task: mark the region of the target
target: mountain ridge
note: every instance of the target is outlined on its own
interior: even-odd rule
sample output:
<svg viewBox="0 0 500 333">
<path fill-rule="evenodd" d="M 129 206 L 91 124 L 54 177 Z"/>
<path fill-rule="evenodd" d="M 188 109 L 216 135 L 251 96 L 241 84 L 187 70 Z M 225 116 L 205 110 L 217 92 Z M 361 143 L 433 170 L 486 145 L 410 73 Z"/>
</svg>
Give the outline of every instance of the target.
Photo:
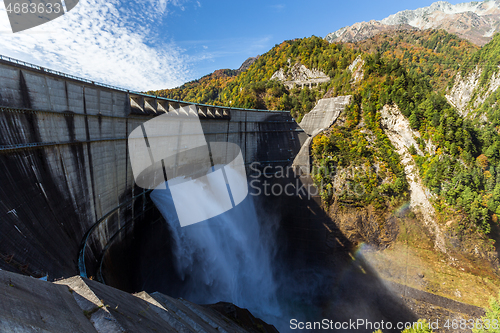
<svg viewBox="0 0 500 333">
<path fill-rule="evenodd" d="M 445 1 L 439 1 L 434 3 L 429 6 L 410 10 L 406 10 L 398 12 L 378 21 L 374 20 L 366 22 L 360 22 L 340 29 L 327 35 L 325 39 L 331 42 L 355 42 L 370 38 L 381 32 L 395 30 L 406 30 L 443 29 L 470 41 L 477 45 L 482 46 L 489 42 L 495 33 L 500 31 L 500 0 L 491 0 L 480 2 L 467 2 L 453 5 Z"/>
<path fill-rule="evenodd" d="M 331 127 L 310 140 L 311 177 L 317 188 L 323 206 L 336 225 L 351 241 L 382 249 L 386 255 L 389 247 L 410 249 L 419 265 L 424 262 L 429 271 L 417 271 L 416 287 L 457 300 L 481 306 L 492 291 L 467 285 L 471 277 L 500 280 L 500 94 L 499 86 L 500 34 L 493 35 L 490 43 L 480 47 L 444 29 L 420 29 L 410 25 L 426 15 L 432 19 L 438 15 L 459 15 L 471 18 L 480 17 L 485 3 L 469 4 L 453 11 L 455 7 L 442 2 L 434 7 L 415 16 L 406 14 L 390 18 L 395 22 L 404 22 L 384 31 L 386 24 L 370 20 L 372 28 L 357 23 L 358 30 L 349 30 L 361 40 L 354 42 L 332 43 L 321 37 L 286 40 L 263 54 L 244 71 L 218 72 L 178 88 L 155 92 L 156 95 L 206 104 L 274 110 L 288 110 L 298 122 L 312 109 L 328 98 L 351 96 L 349 102 Z M 432 275 L 438 265 L 452 272 L 453 279 L 445 280 L 445 275 Z M 495 16 L 497 3 L 489 4 L 491 19 Z M 324 76 L 325 82 L 312 84 L 311 80 Z M 366 32 L 373 33 L 373 37 L 362 39 Z M 400 257 L 400 251 L 395 251 L 395 257 Z"/>
</svg>

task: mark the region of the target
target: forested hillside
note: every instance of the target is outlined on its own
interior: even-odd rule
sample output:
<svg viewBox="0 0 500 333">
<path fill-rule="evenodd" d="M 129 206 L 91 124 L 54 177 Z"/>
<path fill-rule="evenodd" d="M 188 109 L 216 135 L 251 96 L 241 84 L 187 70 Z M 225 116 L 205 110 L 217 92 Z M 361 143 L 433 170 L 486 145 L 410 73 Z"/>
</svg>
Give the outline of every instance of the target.
<svg viewBox="0 0 500 333">
<path fill-rule="evenodd" d="M 294 116 L 300 119 L 306 113 L 311 110 L 317 100 L 323 97 L 325 93 L 331 90 L 331 97 L 350 93 L 350 73 L 347 68 L 359 54 L 378 53 L 390 59 L 397 59 L 411 71 L 430 78 L 430 83 L 443 87 L 448 84 L 461 63 L 479 48 L 442 30 L 416 31 L 409 32 L 404 30 L 389 34 L 385 33 L 355 44 L 330 44 L 326 40 L 316 37 L 286 41 L 278 45 L 262 56 L 247 70 L 241 73 L 227 69 L 217 71 L 200 79 L 185 84 L 177 88 L 148 92 L 164 97 L 206 104 L 225 105 L 236 107 L 264 109 L 291 110 Z M 331 78 L 330 82 L 311 89 L 288 89 L 279 81 L 270 79 L 275 72 L 281 68 L 286 69 L 298 62 L 309 68 L 321 70 Z"/>
<path fill-rule="evenodd" d="M 190 82 L 178 88 L 149 92 L 160 96 L 199 103 L 247 108 L 282 110 L 291 110 L 294 116 L 299 117 L 312 109 L 316 101 L 321 98 L 332 86 L 337 94 L 347 94 L 350 90 L 350 73 L 345 70 L 352 62 L 358 54 L 356 50 L 339 45 L 331 44 L 319 37 L 308 38 L 286 41 L 278 45 L 262 56 L 247 70 L 235 76 L 225 75 L 214 73 L 199 80 Z M 292 65 L 298 62 L 309 68 L 319 69 L 328 75 L 332 79 L 330 83 L 311 89 L 307 88 L 303 89 L 298 88 L 289 90 L 280 82 L 276 80 L 270 80 L 273 74 L 281 68 L 288 68 L 290 61 Z"/>
<path fill-rule="evenodd" d="M 412 128 L 420 133 L 421 137 L 416 139 L 419 145 L 411 152 L 416 162 L 425 185 L 438 196 L 434 204 L 439 209 L 444 209 L 449 206 L 468 215 L 470 221 L 488 234 L 491 229 L 491 223 L 497 223 L 500 212 L 500 141 L 498 116 L 497 91 L 479 108 L 489 120 L 481 125 L 478 119 L 463 118 L 444 98 L 444 88 L 438 89 L 451 75 L 447 77 L 442 74 L 460 68 L 451 61 L 456 53 L 457 38 L 444 38 L 450 42 L 451 51 L 444 52 L 440 57 L 436 49 L 432 57 L 444 60 L 440 64 L 441 71 L 428 72 L 426 62 L 409 63 L 405 67 L 405 58 L 401 59 L 393 56 L 397 51 L 385 51 L 383 56 L 379 53 L 365 55 L 365 77 L 361 85 L 352 92 L 358 105 L 347 109 L 346 116 L 351 119 L 362 119 L 368 128 L 377 133 L 383 133 L 379 130 L 380 122 L 379 110 L 385 105 L 397 105 L 403 114 L 407 117 Z M 498 48 L 493 46 L 500 42 L 500 35 L 496 35 L 491 43 L 475 53 L 468 43 L 462 43 L 465 52 L 462 58 L 466 63 L 467 68 L 479 66 L 484 66 L 483 72 L 494 73 L 500 61 Z M 336 156 L 339 151 L 335 146 L 336 138 L 331 136 L 327 156 Z M 444 34 L 429 32 L 430 39 L 417 44 L 432 46 L 436 45 L 435 38 Z M 378 191 L 373 192 L 372 197 L 377 198 L 384 183 L 381 177 Z M 427 48 L 421 50 L 420 55 L 429 53 Z M 488 85 L 488 79 L 482 79 L 483 84 Z M 427 144 L 433 144 L 433 149 L 427 149 Z M 355 122 L 347 123 L 347 127 L 355 125 Z M 416 148 L 426 154 L 419 155 Z M 386 37 L 380 37 L 385 45 Z M 355 129 L 346 132 L 355 133 Z M 351 156 L 350 161 L 357 160 Z M 416 53 L 416 47 L 411 50 Z"/>
<path fill-rule="evenodd" d="M 313 108 L 317 100 L 326 96 L 353 95 L 352 102 L 344 114 L 345 122 L 325 134 L 315 138 L 312 151 L 316 167 L 322 170 L 345 168 L 360 168 L 366 171 L 355 179 L 355 183 L 363 185 L 362 191 L 343 192 L 342 199 L 382 208 L 407 195 L 408 187 L 399 157 L 381 127 L 379 111 L 386 105 L 396 105 L 408 119 L 412 128 L 421 134 L 412 152 L 425 185 L 436 195 L 435 205 L 439 208 L 444 205 L 465 213 L 483 231 L 488 232 L 500 213 L 500 113 L 497 101 L 500 97 L 500 93 L 493 93 L 478 110 L 487 116 L 488 122 L 480 126 L 476 121 L 464 118 L 449 104 L 444 95 L 452 85 L 457 72 L 466 73 L 478 65 L 485 66 L 481 79 L 482 84 L 487 85 L 489 76 L 496 71 L 499 63 L 500 36 L 496 36 L 492 41 L 481 49 L 468 42 L 441 30 L 397 31 L 393 33 L 384 33 L 359 43 L 331 44 L 322 38 L 314 37 L 285 41 L 260 57 L 246 71 L 221 70 L 177 88 L 152 92 L 157 95 L 200 103 L 247 108 L 289 110 L 298 121 Z M 328 75 L 330 81 L 311 87 L 286 87 L 281 81 L 270 78 L 280 69 L 286 71 L 297 62 L 311 69 L 316 69 Z M 328 202 L 334 199 L 328 190 L 332 186 L 331 174 L 324 172 L 314 179 L 323 190 L 323 199 Z M 359 55 L 364 60 L 362 81 L 355 82 L 349 67 Z"/>
<path fill-rule="evenodd" d="M 391 59 L 395 58 L 399 60 L 410 72 L 414 71 L 419 74 L 426 76 L 432 85 L 442 89 L 448 84 L 453 83 L 452 79 L 463 63 L 479 50 L 479 47 L 454 35 L 450 34 L 443 30 L 433 30 L 411 31 L 403 30 L 396 33 L 383 33 L 369 39 L 353 44 L 347 44 L 364 52 L 372 53 L 379 52 L 383 56 Z"/>
</svg>

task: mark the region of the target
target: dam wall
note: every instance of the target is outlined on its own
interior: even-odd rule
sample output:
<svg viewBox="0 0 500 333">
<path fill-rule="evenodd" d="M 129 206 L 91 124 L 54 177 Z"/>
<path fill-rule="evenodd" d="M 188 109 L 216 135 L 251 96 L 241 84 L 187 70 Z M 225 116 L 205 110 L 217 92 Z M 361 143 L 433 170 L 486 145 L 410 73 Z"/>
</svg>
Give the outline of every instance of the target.
<svg viewBox="0 0 500 333">
<path fill-rule="evenodd" d="M 195 104 L 160 98 L 97 83 L 4 57 L 0 58 L 0 268 L 37 277 L 46 276 L 51 280 L 75 275 L 94 276 L 101 255 L 109 240 L 125 227 L 132 230 L 139 224 L 162 218 L 150 200 L 147 191 L 135 185 L 129 159 L 127 140 L 128 134 L 147 120 L 182 107 L 187 107 L 198 113 L 207 142 L 231 142 L 240 145 L 246 165 L 255 162 L 268 165 L 288 165 L 300 149 L 301 130 L 287 111 L 248 110 Z"/>
</svg>

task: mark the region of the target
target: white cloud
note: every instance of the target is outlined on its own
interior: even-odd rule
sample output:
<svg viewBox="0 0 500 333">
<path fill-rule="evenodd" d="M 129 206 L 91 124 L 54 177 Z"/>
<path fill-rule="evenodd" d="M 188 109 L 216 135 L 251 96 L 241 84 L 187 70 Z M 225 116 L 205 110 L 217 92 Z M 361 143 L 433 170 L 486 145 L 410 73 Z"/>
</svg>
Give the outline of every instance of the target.
<svg viewBox="0 0 500 333">
<path fill-rule="evenodd" d="M 188 60 L 174 43 L 168 43 L 156 36 L 155 25 L 159 25 L 168 12 L 169 6 L 177 6 L 182 9 L 183 0 L 156 0 L 123 2 L 118 0 L 82 0 L 73 10 L 61 17 L 45 24 L 16 34 L 12 34 L 4 6 L 0 4 L 0 54 L 9 56 L 45 67 L 97 81 L 130 89 L 145 90 L 173 87 L 182 84 L 189 77 Z"/>
<path fill-rule="evenodd" d="M 278 12 L 279 12 L 286 8 L 285 4 L 278 4 L 274 5 L 270 5 L 269 7 L 273 9 Z"/>
</svg>

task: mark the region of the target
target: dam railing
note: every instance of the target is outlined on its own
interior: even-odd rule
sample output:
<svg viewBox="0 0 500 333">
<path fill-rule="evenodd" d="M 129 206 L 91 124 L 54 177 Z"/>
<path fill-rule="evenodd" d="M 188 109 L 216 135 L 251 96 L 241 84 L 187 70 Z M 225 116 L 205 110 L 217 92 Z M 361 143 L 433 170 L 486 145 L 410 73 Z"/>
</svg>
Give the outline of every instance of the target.
<svg viewBox="0 0 500 333">
<path fill-rule="evenodd" d="M 0 55 L 0 60 L 8 61 L 9 62 L 26 67 L 27 67 L 55 75 L 64 77 L 83 82 L 89 83 L 95 85 L 113 89 L 114 90 L 119 90 L 125 92 L 129 92 L 126 89 L 106 84 L 97 82 L 79 77 L 50 69 L 33 64 L 20 60 L 9 57 L 8 56 Z"/>
<path fill-rule="evenodd" d="M 163 101 L 179 103 L 198 106 L 201 107 L 218 108 L 228 110 L 255 111 L 262 112 L 283 112 L 288 113 L 291 111 L 277 110 L 255 109 L 249 109 L 224 106 L 217 106 L 200 103 L 178 100 L 155 95 L 151 95 L 141 92 L 136 91 L 91 80 L 47 68 L 0 54 L 0 60 L 13 64 L 37 70 L 46 73 L 61 77 L 64 77 L 76 81 L 123 92 L 142 97 L 158 99 Z"/>
<path fill-rule="evenodd" d="M 26 214 L 31 214 L 31 210 L 41 212 L 38 217 L 44 230 L 50 230 L 60 237 L 53 245 L 67 248 L 74 255 L 58 260 L 50 274 L 54 275 L 63 269 L 78 270 L 82 276 L 93 276 L 99 279 L 102 259 L 111 242 L 125 228 L 144 218 L 156 220 L 156 212 L 147 192 L 134 186 L 128 159 L 127 137 L 134 128 L 154 117 L 179 107 L 187 106 L 199 115 L 207 142 L 227 141 L 238 144 L 244 153 L 246 165 L 256 162 L 266 165 L 290 163 L 300 148 L 298 136 L 302 130 L 287 111 L 237 108 L 182 101 L 143 93 L 93 81 L 0 55 L 0 68 L 5 75 L 0 76 L 0 124 L 4 133 L 0 145 L 0 157 L 4 159 L 3 167 L 15 173 L 22 171 L 22 176 L 10 183 L 13 193 L 15 188 L 19 195 L 0 198 L 0 200 Z M 14 244 L 22 244 L 27 250 L 22 252 L 9 248 L 4 250 L 41 271 L 47 266 L 40 262 L 39 255 L 47 250 L 27 240 L 13 227 L 8 232 Z M 38 226 L 13 216 L 7 216 L 12 222 L 9 226 L 19 223 L 28 230 L 39 233 Z M 57 224 L 57 216 L 72 217 L 71 223 Z M 33 201 L 24 207 L 24 197 L 42 198 Z M 46 203 L 53 200 L 61 201 L 47 211 Z"/>
</svg>

